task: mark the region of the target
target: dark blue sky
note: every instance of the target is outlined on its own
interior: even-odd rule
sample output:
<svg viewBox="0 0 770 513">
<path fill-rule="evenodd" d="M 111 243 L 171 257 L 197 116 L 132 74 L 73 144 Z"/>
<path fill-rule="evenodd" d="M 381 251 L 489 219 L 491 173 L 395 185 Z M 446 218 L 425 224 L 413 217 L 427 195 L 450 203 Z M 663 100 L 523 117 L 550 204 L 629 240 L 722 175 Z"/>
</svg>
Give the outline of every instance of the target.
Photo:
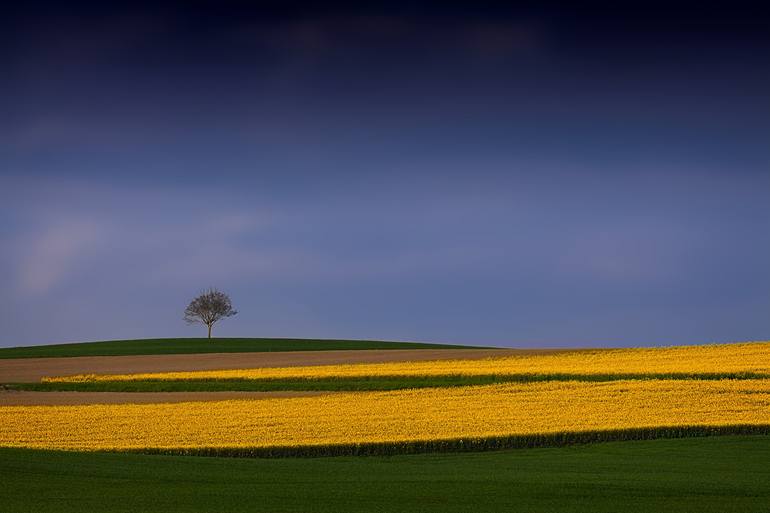
<svg viewBox="0 0 770 513">
<path fill-rule="evenodd" d="M 761 8 L 735 2 L 723 7 L 598 5 L 505 8 L 486 3 L 369 3 L 365 6 L 321 3 L 189 2 L 182 4 L 73 3 L 58 6 L 26 4 L 3 14 L 0 29 L 0 346 L 118 338 L 203 335 L 203 330 L 182 323 L 182 311 L 193 295 L 211 285 L 229 292 L 240 314 L 214 328 L 217 335 L 407 339 L 524 346 L 629 345 L 768 339 L 770 329 L 770 16 Z"/>
</svg>

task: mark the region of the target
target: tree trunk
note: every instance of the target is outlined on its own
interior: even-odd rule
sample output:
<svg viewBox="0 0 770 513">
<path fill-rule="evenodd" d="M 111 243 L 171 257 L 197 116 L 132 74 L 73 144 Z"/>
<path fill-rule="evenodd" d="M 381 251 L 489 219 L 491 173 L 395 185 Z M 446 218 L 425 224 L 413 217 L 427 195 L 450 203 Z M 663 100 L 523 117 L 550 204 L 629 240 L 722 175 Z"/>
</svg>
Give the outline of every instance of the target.
<svg viewBox="0 0 770 513">
<path fill-rule="evenodd" d="M 211 332 L 212 326 L 210 323 L 208 326 L 208 338 L 211 339 Z"/>
</svg>

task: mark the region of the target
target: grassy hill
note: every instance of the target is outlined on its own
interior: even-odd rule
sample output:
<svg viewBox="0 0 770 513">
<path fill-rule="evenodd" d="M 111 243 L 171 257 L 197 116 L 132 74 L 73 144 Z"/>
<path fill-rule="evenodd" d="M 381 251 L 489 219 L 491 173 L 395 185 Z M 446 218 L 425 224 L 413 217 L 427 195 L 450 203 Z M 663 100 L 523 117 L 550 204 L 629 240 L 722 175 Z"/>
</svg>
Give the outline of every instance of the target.
<svg viewBox="0 0 770 513">
<path fill-rule="evenodd" d="M 359 349 L 427 349 L 470 348 L 470 346 L 408 342 L 398 342 L 363 340 L 288 339 L 278 338 L 215 338 L 210 340 L 205 338 L 168 338 L 160 339 L 119 340 L 60 344 L 5 348 L 0 348 L 0 359 L 46 357 L 107 356 L 210 353 L 255 352 L 299 351 L 348 350 Z"/>
<path fill-rule="evenodd" d="M 79 513 L 83 511 L 121 513 L 151 511 L 197 512 L 223 511 L 324 512 L 440 512 L 497 511 L 614 513 L 619 512 L 767 512 L 770 501 L 770 436 L 748 436 L 610 443 L 560 448 L 513 450 L 487 453 L 433 454 L 381 457 L 347 457 L 296 459 L 248 459 L 96 453 L 51 452 L 0 448 L 0 480 L 3 484 L 2 512 Z"/>
</svg>

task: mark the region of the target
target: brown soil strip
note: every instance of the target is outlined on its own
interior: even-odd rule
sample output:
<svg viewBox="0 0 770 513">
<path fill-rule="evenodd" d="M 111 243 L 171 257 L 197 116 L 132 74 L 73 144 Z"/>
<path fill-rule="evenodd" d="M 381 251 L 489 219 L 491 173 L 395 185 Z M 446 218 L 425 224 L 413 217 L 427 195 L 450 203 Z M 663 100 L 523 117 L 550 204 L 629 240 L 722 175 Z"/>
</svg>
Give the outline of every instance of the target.
<svg viewBox="0 0 770 513">
<path fill-rule="evenodd" d="M 405 350 L 353 350 L 286 352 L 221 353 L 197 354 L 120 356 L 101 356 L 48 358 L 0 359 L 0 383 L 35 382 L 46 376 L 59 376 L 88 373 L 103 374 L 187 371 L 296 366 L 426 360 L 473 359 L 499 356 L 541 354 L 565 351 L 563 350 L 469 349 L 409 349 Z"/>
<path fill-rule="evenodd" d="M 251 399 L 256 400 L 274 398 L 301 397 L 332 393 L 334 392 L 310 391 L 305 392 L 295 391 L 253 392 L 242 391 L 220 392 L 78 392 L 45 392 L 23 391 L 0 391 L 0 406 L 35 405 L 75 405 L 98 404 L 147 403 L 170 403 L 196 401 L 215 401 L 233 399 Z"/>
</svg>

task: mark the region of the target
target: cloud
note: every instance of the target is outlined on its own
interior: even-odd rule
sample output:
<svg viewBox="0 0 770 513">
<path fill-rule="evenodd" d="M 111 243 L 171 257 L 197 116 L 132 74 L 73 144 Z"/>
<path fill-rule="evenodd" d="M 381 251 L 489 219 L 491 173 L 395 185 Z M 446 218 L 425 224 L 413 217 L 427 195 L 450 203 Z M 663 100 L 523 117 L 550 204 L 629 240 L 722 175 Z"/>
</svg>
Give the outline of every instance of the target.
<svg viewBox="0 0 770 513">
<path fill-rule="evenodd" d="M 96 244 L 102 232 L 102 228 L 96 221 L 81 219 L 70 219 L 56 222 L 30 238 L 22 249 L 22 258 L 20 263 L 19 280 L 19 287 L 22 293 L 29 295 L 37 295 L 45 293 L 63 281 L 74 267 L 78 265 L 82 256 Z"/>
<path fill-rule="evenodd" d="M 191 295 L 210 285 L 230 292 L 243 314 L 226 326 L 227 334 L 419 338 L 484 343 L 512 339 L 585 343 L 594 339 L 626 341 L 714 338 L 737 325 L 748 336 L 759 331 L 767 303 L 767 276 L 760 257 L 767 245 L 762 203 L 745 200 L 764 188 L 732 181 L 730 187 L 715 183 L 702 193 L 688 180 L 686 189 L 673 181 L 628 182 L 626 194 L 609 179 L 574 184 L 567 176 L 553 189 L 543 189 L 540 183 L 485 181 L 469 185 L 445 173 L 441 182 L 410 180 L 409 187 L 396 188 L 397 181 L 365 188 L 285 189 L 215 183 L 206 188 L 182 182 L 172 185 L 100 184 L 95 180 L 0 178 L 0 269 L 5 269 L 13 286 L 0 291 L 0 323 L 7 327 L 7 343 L 179 335 L 179 312 Z M 709 329 L 698 332 L 700 312 L 730 311 L 737 303 L 745 310 L 733 319 L 716 319 Z M 716 198 L 732 213 L 727 217 L 712 207 Z M 750 239 L 757 251 L 739 250 Z M 680 190 L 688 190 L 688 203 L 682 206 Z"/>
</svg>

